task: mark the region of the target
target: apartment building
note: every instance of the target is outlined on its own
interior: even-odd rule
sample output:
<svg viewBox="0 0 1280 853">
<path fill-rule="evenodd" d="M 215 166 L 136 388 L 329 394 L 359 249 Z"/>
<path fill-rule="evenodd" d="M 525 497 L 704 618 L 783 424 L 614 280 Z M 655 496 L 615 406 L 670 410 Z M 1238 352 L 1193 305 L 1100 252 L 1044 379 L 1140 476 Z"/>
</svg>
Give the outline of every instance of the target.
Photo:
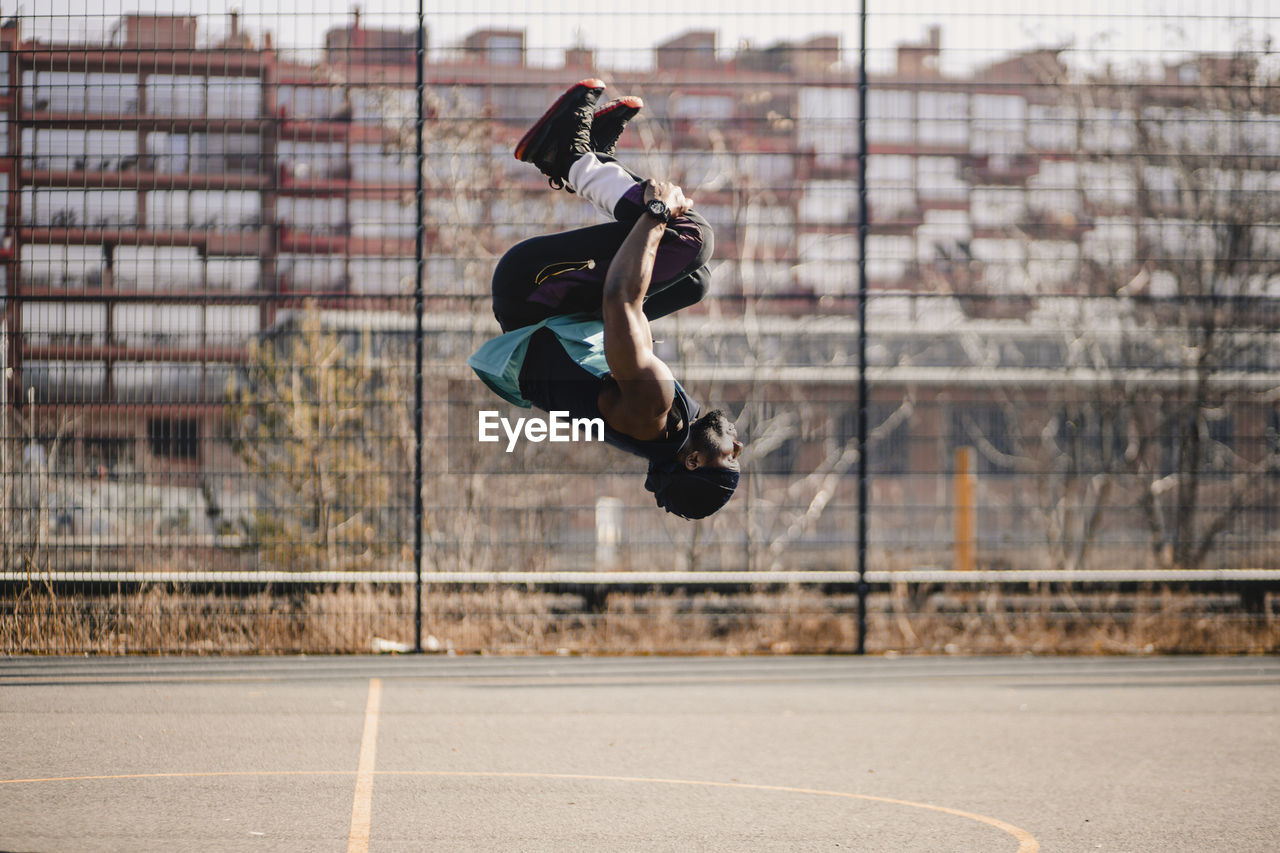
<svg viewBox="0 0 1280 853">
<path fill-rule="evenodd" d="M 3 29 L 0 93 L 4 241 L 7 401 L 50 416 L 73 407 L 89 413 L 82 440 L 108 461 L 137 452 L 180 472 L 210 465 L 229 382 L 250 341 L 308 298 L 333 311 L 404 312 L 414 275 L 413 162 L 404 132 L 413 115 L 414 33 L 369 29 L 357 16 L 328 32 L 321 64 L 298 64 L 274 50 L 269 35 L 245 33 L 235 20 L 222 44 L 201 44 L 196 18 L 134 15 L 123 18 L 111 45 L 25 42 L 12 22 Z M 569 228 L 591 216 L 508 156 L 510 144 L 565 83 L 589 71 L 647 99 L 646 120 L 624 138 L 623 155 L 647 170 L 668 172 L 690 189 L 717 230 L 717 305 L 731 316 L 747 301 L 778 320 L 759 361 L 779 367 L 832 367 L 824 382 L 849 390 L 847 343 L 814 355 L 792 330 L 795 317 L 848 315 L 857 289 L 857 80 L 835 36 L 725 52 L 711 31 L 688 32 L 655 46 L 653 71 L 611 73 L 583 46 L 566 50 L 562 67 L 528 66 L 523 31 L 484 29 L 425 67 L 430 99 L 426 223 L 429 319 L 484 308 L 476 273 L 501 246 L 550 222 Z M 890 404 L 906 384 L 973 405 L 1004 368 L 1048 382 L 1067 357 L 1061 329 L 1065 302 L 1113 293 L 1146 269 L 1150 294 L 1171 286 L 1150 263 L 1152 241 L 1176 242 L 1178 233 L 1136 213 L 1148 185 L 1173 179 L 1153 164 L 1138 176 L 1118 158 L 1138 144 L 1135 106 L 1118 95 L 1073 100 L 1057 50 L 1021 53 L 957 79 L 941 73 L 942 31 L 935 27 L 919 43 L 899 45 L 895 72 L 872 79 L 867 104 L 871 230 L 867 246 L 874 390 Z M 1147 89 L 1173 126 L 1204 127 L 1209 113 L 1193 96 L 1220 68 L 1203 56 L 1169 69 Z M 1247 113 L 1260 156 L 1280 156 L 1280 113 L 1273 106 Z M 985 362 L 964 342 L 976 335 L 1001 341 Z M 711 346 L 690 368 L 713 375 Z M 459 174 L 470 184 L 464 207 L 451 189 Z M 941 413 L 929 434 L 957 433 Z M 467 136 L 467 122 L 484 124 L 484 133 Z M 1258 370 L 1280 369 L 1263 357 Z"/>
</svg>

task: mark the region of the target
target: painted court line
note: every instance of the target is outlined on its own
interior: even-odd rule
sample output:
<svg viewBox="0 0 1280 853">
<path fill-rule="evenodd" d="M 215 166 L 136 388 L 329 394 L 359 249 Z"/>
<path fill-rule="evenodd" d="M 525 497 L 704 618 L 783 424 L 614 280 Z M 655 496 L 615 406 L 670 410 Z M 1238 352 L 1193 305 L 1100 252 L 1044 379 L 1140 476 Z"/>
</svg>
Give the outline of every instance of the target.
<svg viewBox="0 0 1280 853">
<path fill-rule="evenodd" d="M 417 770 L 391 771 L 373 771 L 371 754 L 366 785 L 360 846 L 349 846 L 349 850 L 369 851 L 369 805 L 371 801 L 372 781 L 375 775 L 407 777 L 497 778 L 543 780 L 572 780 L 684 786 L 761 791 L 830 797 L 894 805 L 927 810 L 981 823 L 1002 831 L 1018 842 L 1016 853 L 1039 853 L 1040 845 L 1037 839 L 1025 829 L 996 818 L 944 806 L 865 794 L 819 789 L 719 781 L 528 772 Z M 74 782 L 105 780 L 233 777 L 348 776 L 351 771 L 317 771 L 230 771 L 155 773 L 15 779 L 0 779 L 0 785 L 29 783 Z M 376 740 L 376 702 L 380 702 L 380 683 L 376 689 L 371 682 L 371 706 L 374 711 L 373 733 Z M 350 845 L 357 843 L 356 807 L 360 805 L 361 786 L 358 781 Z M 366 721 L 366 735 L 370 729 Z"/>
<path fill-rule="evenodd" d="M 933 811 L 985 824 L 1005 832 L 1020 843 L 1016 853 L 1038 853 L 1040 849 L 1038 840 L 1024 829 L 999 819 L 948 807 L 879 796 L 829 790 L 747 783 L 581 774 L 570 774 L 526 772 L 476 771 L 383 771 L 383 775 L 542 779 L 559 780 L 574 780 L 690 786 L 787 793 L 841 798 L 896 805 Z"/>
<path fill-rule="evenodd" d="M 371 805 L 376 758 L 376 749 L 382 687 L 381 679 L 373 677 L 370 681 L 355 787 L 348 847 L 348 853 L 368 853 L 371 827 Z"/>
</svg>

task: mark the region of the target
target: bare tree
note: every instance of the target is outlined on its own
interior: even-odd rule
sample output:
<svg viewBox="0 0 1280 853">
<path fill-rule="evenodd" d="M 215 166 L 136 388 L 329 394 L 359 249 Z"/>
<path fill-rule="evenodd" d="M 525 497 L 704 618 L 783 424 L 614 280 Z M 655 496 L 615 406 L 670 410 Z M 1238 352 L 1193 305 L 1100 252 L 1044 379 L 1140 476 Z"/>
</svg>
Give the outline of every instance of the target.
<svg viewBox="0 0 1280 853">
<path fill-rule="evenodd" d="M 696 525 L 670 521 L 666 527 L 689 569 L 714 561 L 735 567 L 775 569 L 808 565 L 807 542 L 848 537 L 841 511 L 852 505 L 858 453 L 850 414 L 857 403 L 847 391 L 833 395 L 787 374 L 792 366 L 814 367 L 839 361 L 836 353 L 822 348 L 837 338 L 822 326 L 832 319 L 811 313 L 797 319 L 786 316 L 785 301 L 812 302 L 796 277 L 796 183 L 790 169 L 802 168 L 799 157 L 770 153 L 795 144 L 795 90 L 792 84 L 744 86 L 737 96 L 733 124 L 678 120 L 669 115 L 641 115 L 634 132 L 642 144 L 638 159 L 644 169 L 660 169 L 685 188 L 716 228 L 716 268 L 713 293 L 700 308 L 657 323 L 654 334 L 664 338 L 668 322 L 676 327 L 674 356 L 683 365 L 724 366 L 758 376 L 745 381 L 714 381 L 698 389 L 709 401 L 732 400 L 740 431 L 749 438 L 742 459 L 745 476 L 735 499 L 711 521 Z M 910 416 L 915 398 L 908 388 L 894 406 L 877 406 L 870 423 L 869 448 L 877 448 Z M 652 101 L 675 113 L 684 92 L 665 88 Z"/>
<path fill-rule="evenodd" d="M 351 352 L 337 332 L 323 327 L 319 312 L 312 305 L 298 316 L 297 328 L 279 338 L 253 342 L 244 378 L 230 389 L 234 449 L 255 479 L 259 504 L 246 532 L 268 562 L 280 568 L 325 569 L 372 567 L 388 553 L 398 534 L 385 513 L 392 506 L 393 480 L 402 472 L 392 414 L 399 404 L 372 355 L 366 335 Z"/>
<path fill-rule="evenodd" d="M 1060 299 L 1062 366 L 1092 390 L 1063 397 L 1021 436 L 1021 444 L 1040 479 L 1041 508 L 1055 566 L 1080 567 L 1112 510 L 1135 506 L 1155 564 L 1196 569 L 1206 564 L 1226 533 L 1276 497 L 1277 446 L 1263 439 L 1280 387 L 1274 362 L 1275 288 L 1280 280 L 1280 197 L 1273 180 L 1280 144 L 1273 130 L 1280 112 L 1270 45 L 1249 43 L 1229 55 L 1200 56 L 1165 68 L 1159 79 L 1123 79 L 1110 70 L 1092 78 L 1051 80 L 1061 115 L 1075 117 L 1074 188 L 1080 203 L 1073 299 Z M 1022 233 L 1029 248 L 1045 233 L 1042 228 Z"/>
<path fill-rule="evenodd" d="M 47 444 L 38 435 L 34 417 L 14 409 L 4 413 L 6 434 L 0 446 L 0 507 L 3 511 L 3 535 L 0 542 L 0 566 L 7 570 L 26 573 L 33 580 L 52 569 L 48 559 L 56 552 L 50 547 L 55 525 L 54 473 L 62 467 L 67 441 L 79 425 L 79 419 L 66 416 L 58 417 L 56 430 Z"/>
</svg>

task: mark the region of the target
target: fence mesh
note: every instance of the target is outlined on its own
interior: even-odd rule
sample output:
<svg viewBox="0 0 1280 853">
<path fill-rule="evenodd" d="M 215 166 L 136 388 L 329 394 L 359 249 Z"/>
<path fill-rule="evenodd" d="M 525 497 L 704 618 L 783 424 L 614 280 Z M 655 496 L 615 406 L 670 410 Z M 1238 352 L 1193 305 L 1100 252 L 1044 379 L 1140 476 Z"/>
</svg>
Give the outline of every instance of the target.
<svg viewBox="0 0 1280 853">
<path fill-rule="evenodd" d="M 873 587 L 870 647 L 882 649 L 1276 649 L 1280 631 L 1264 579 L 1280 567 L 1280 67 L 1273 44 L 1280 22 L 1272 2 L 1092 2 L 1068 15 L 1013 1 L 960 12 L 941 2 L 870 11 L 866 21 L 866 257 L 860 257 L 860 19 L 846 2 L 692 10 L 668 2 L 621 14 L 586 4 L 432 3 L 425 13 L 419 138 L 417 17 L 399 4 L 172 3 L 5 5 L 0 33 L 0 297 L 4 304 L 0 650 L 10 652 L 375 650 L 379 649 L 850 650 L 856 642 L 850 584 L 756 588 L 774 572 L 891 572 Z M 618 141 L 617 158 L 639 175 L 678 182 L 716 233 L 709 286 L 700 302 L 652 323 L 654 353 L 705 408 L 725 409 L 745 444 L 738 494 L 714 517 L 692 523 L 655 507 L 642 460 L 592 442 L 512 438 L 500 424 L 543 415 L 495 397 L 465 359 L 498 332 L 489 291 L 496 262 L 519 240 L 605 222 L 593 208 L 512 156 L 513 145 L 568 84 L 595 76 L 645 104 Z M 605 581 L 638 571 L 750 573 L 729 586 L 684 578 L 682 593 L 605 593 L 588 578 L 546 585 L 544 572 L 588 572 Z M 1254 571 L 1252 585 L 1155 591 L 1132 573 L 1151 570 Z M 1050 585 L 920 583 L 918 571 L 1059 571 Z M 859 537 L 859 379 L 866 383 L 865 543 Z M 531 573 L 529 585 L 485 585 L 492 572 Z M 1096 570 L 1116 573 L 1092 586 L 1056 585 Z M 859 292 L 865 274 L 865 364 L 860 364 Z M 413 577 L 418 554 L 426 583 L 419 600 Z"/>
</svg>

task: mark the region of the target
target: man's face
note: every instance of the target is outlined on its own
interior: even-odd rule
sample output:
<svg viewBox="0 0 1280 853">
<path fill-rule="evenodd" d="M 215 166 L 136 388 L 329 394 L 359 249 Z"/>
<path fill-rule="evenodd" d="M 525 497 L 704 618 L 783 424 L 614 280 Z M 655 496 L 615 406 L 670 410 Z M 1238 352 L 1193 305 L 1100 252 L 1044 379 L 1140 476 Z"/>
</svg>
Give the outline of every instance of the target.
<svg viewBox="0 0 1280 853">
<path fill-rule="evenodd" d="M 736 426 L 730 421 L 722 410 L 713 410 L 694 422 L 691 427 L 690 444 L 691 456 L 698 464 L 694 467 L 714 467 L 738 470 L 739 466 L 738 459 L 744 445 L 739 441 Z"/>
</svg>

